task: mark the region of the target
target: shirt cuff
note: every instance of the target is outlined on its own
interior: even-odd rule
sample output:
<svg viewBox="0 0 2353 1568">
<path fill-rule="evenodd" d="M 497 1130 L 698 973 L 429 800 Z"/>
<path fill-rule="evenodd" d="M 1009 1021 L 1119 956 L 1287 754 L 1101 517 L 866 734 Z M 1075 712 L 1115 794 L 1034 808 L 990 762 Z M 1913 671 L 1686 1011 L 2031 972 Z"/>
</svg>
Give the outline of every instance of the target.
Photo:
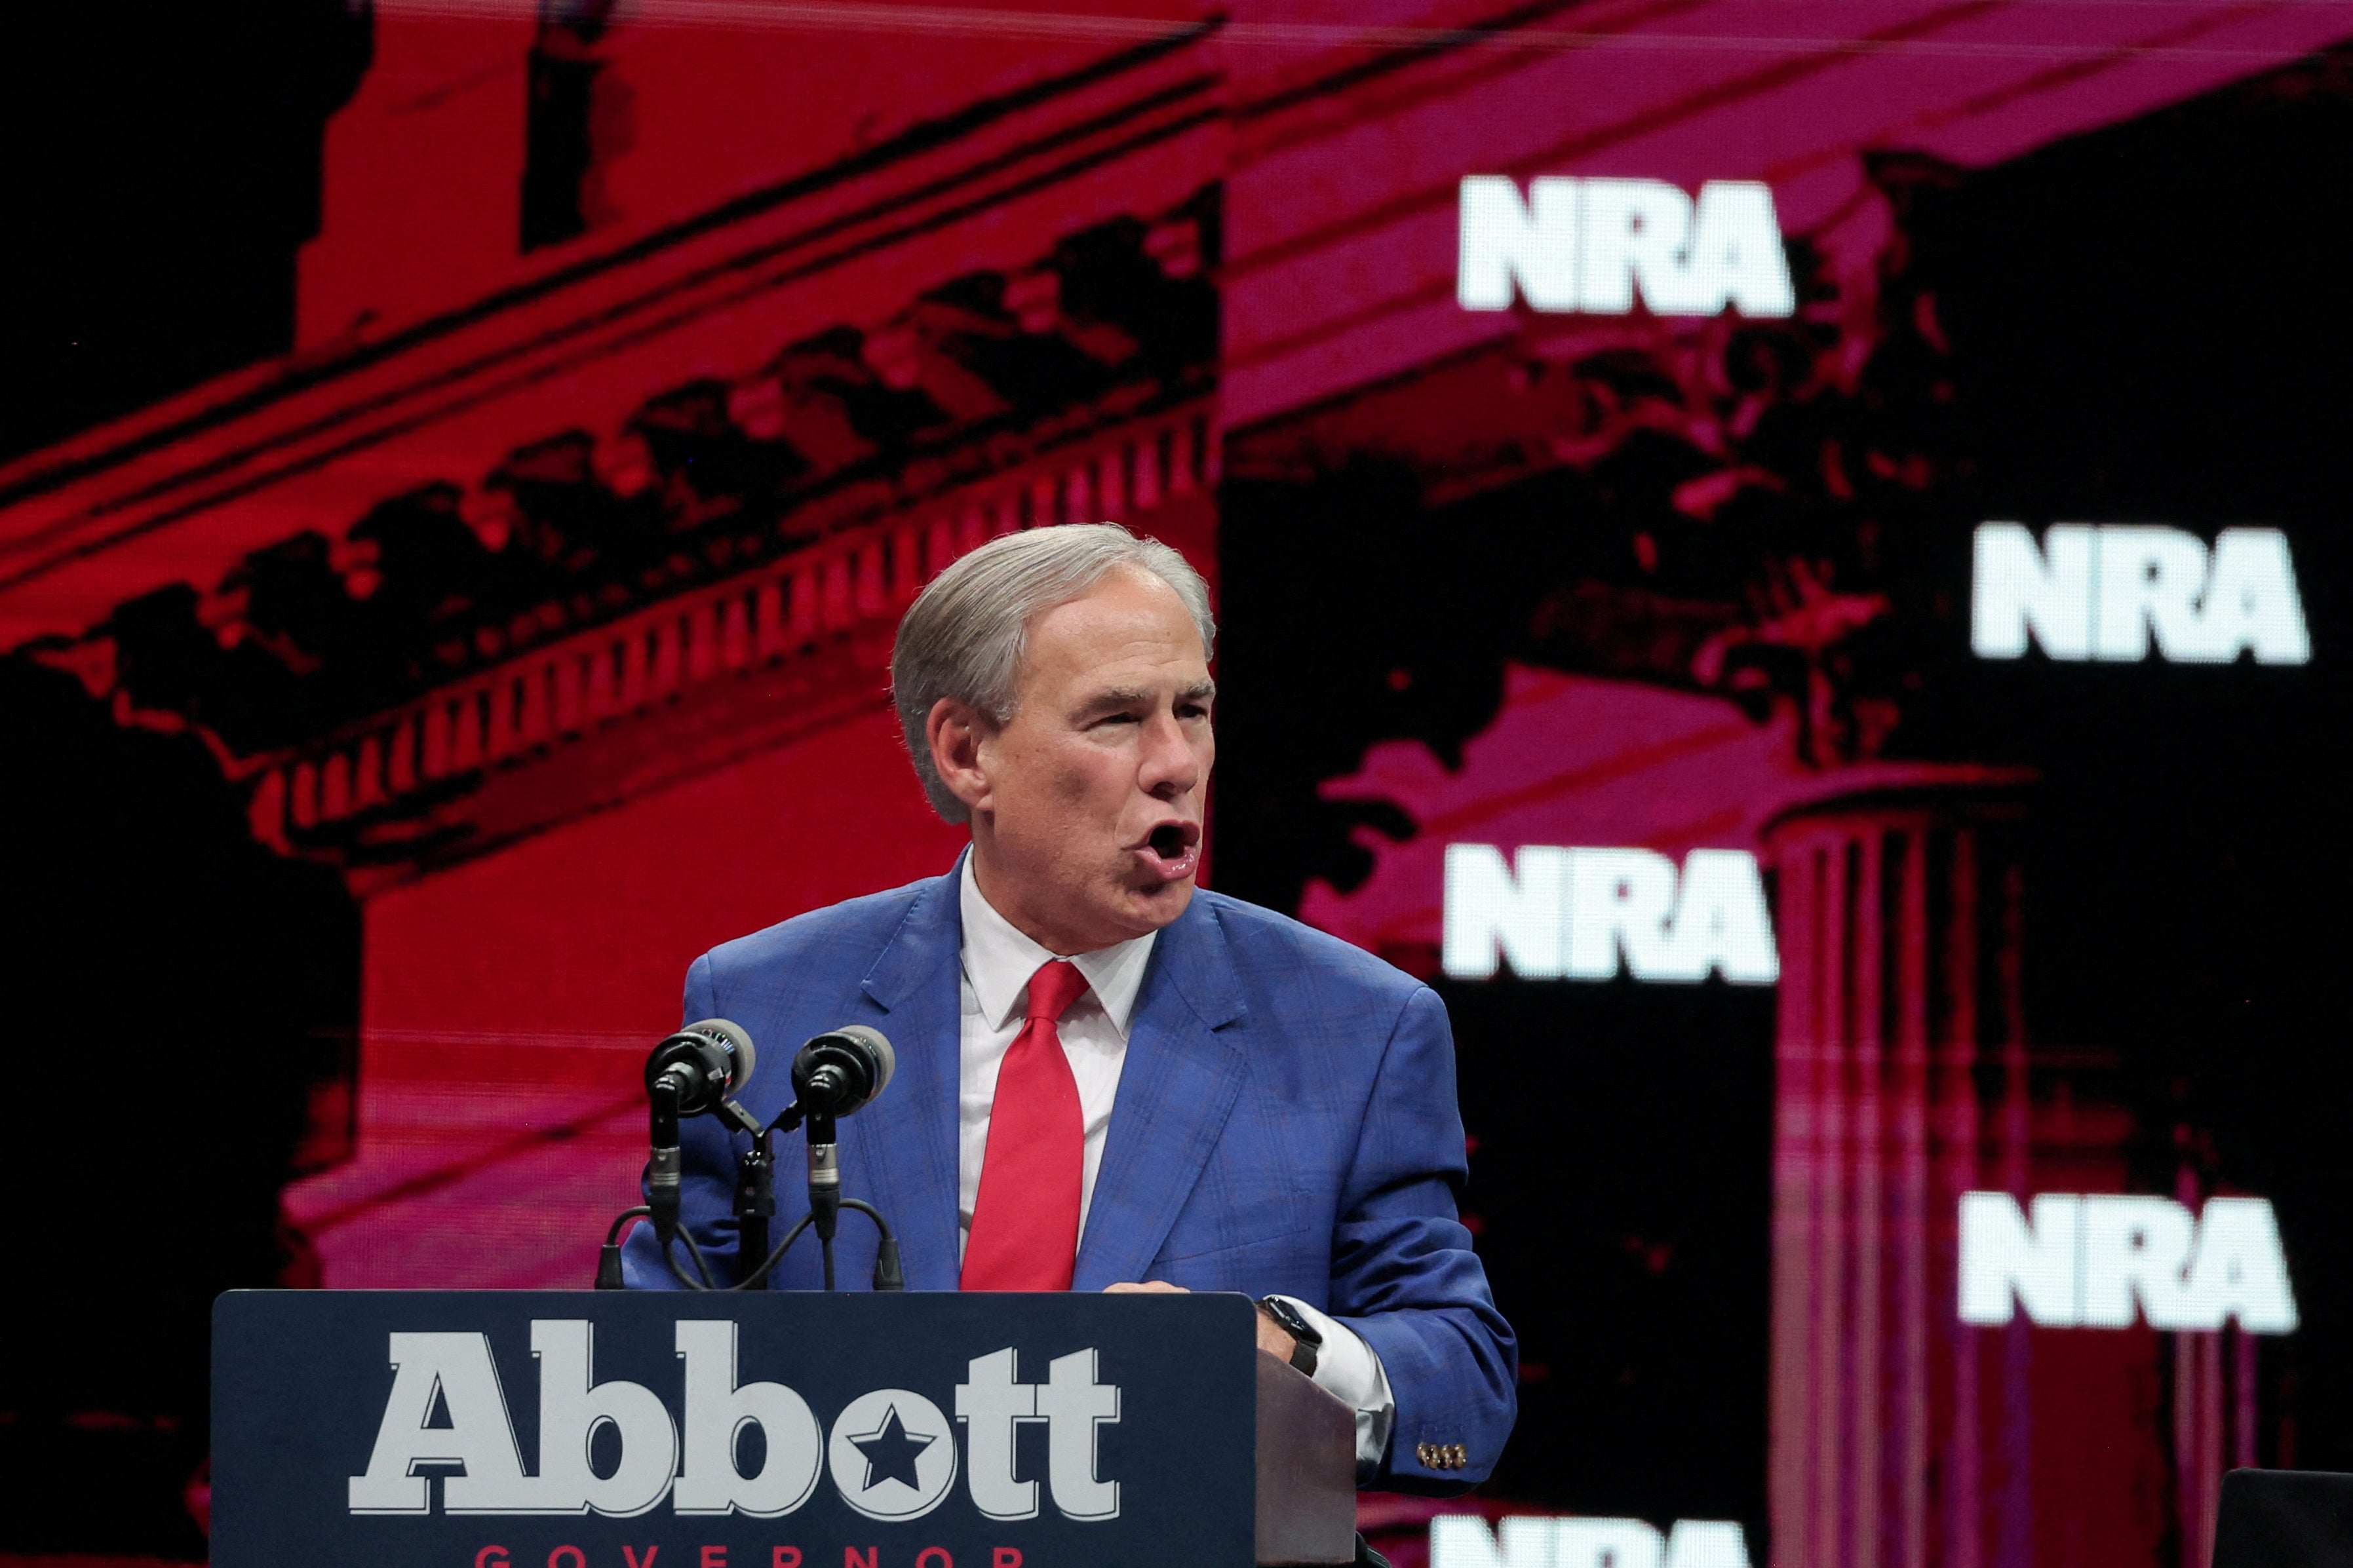
<svg viewBox="0 0 2353 1568">
<path fill-rule="evenodd" d="M 1280 1296 L 1324 1337 L 1313 1381 L 1355 1410 L 1357 1466 L 1360 1483 L 1377 1471 L 1387 1450 L 1395 1415 L 1395 1398 L 1379 1357 L 1363 1338 L 1320 1310 L 1292 1296 Z"/>
</svg>

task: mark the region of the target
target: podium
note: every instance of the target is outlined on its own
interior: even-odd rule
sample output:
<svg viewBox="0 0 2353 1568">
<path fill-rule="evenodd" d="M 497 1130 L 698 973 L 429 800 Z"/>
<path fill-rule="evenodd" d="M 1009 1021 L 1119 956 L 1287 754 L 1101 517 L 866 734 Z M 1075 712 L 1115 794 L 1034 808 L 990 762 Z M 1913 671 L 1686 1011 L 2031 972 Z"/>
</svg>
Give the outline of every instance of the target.
<svg viewBox="0 0 2353 1568">
<path fill-rule="evenodd" d="M 1346 1406 L 1255 1345 L 1255 1306 L 1243 1295 L 237 1291 L 216 1302 L 213 1356 L 213 1563 L 216 1568 L 284 1568 L 322 1561 L 408 1568 L 1208 1568 L 1345 1563 L 1354 1560 L 1354 1415 Z"/>
</svg>

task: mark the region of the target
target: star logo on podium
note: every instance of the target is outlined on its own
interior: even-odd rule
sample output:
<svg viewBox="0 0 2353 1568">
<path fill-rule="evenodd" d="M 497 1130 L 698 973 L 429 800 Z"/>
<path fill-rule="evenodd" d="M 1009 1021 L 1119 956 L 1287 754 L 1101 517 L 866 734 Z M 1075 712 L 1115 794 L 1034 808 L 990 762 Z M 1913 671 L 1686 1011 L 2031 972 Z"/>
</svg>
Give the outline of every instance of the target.
<svg viewBox="0 0 2353 1568">
<path fill-rule="evenodd" d="M 871 1490 L 885 1479 L 895 1480 L 920 1493 L 923 1487 L 918 1469 L 918 1458 L 939 1437 L 909 1432 L 895 1404 L 888 1407 L 882 1424 L 873 1432 L 849 1438 L 866 1460 L 865 1489 Z"/>
<path fill-rule="evenodd" d="M 849 1403 L 833 1421 L 828 1443 L 827 1466 L 846 1505 L 867 1518 L 888 1521 L 911 1520 L 927 1513 L 939 1505 L 952 1487 L 958 1468 L 957 1444 L 946 1436 L 953 1430 L 942 1409 L 926 1396 L 903 1388 L 871 1391 Z"/>
</svg>

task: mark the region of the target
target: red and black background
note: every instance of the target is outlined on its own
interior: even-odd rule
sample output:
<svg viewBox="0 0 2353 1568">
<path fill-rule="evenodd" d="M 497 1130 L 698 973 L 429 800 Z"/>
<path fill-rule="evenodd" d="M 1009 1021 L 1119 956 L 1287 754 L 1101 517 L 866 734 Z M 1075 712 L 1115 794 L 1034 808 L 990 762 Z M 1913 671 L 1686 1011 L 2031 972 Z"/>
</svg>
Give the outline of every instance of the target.
<svg viewBox="0 0 2353 1568">
<path fill-rule="evenodd" d="M 2219 1471 L 2236 1463 L 2353 1469 L 2353 1069 L 2348 1069 L 2353 313 L 2335 224 L 2353 155 L 2352 5 L 2190 0 L 1103 0 L 962 6 L 779 0 L 154 0 L 26 10 L 0 51 L 11 198 L 0 328 L 0 787 L 13 1212 L 0 1426 L 0 1554 L 202 1559 L 207 1303 L 234 1285 L 579 1287 L 642 1158 L 634 1073 L 702 949 L 806 909 L 944 869 L 955 849 L 908 773 L 881 686 L 894 618 L 930 572 L 996 532 L 1111 516 L 1183 548 L 1219 590 L 1222 700 L 1210 882 L 1357 940 L 1441 987 L 1454 1016 L 1473 1174 L 1466 1207 L 1525 1355 L 1520 1429 L 1479 1510 L 1742 1521 L 1759 1564 L 2202 1564 Z M 2306 667 L 1980 663 L 1968 654 L 1969 537 L 1993 520 L 2271 526 L 2289 536 L 2315 652 Z M 1465 312 L 1454 300 L 1456 187 L 1468 174 L 1769 181 L 1801 307 L 1786 321 Z M 2283 1338 L 1959 1325 L 1951 1200 L 1971 1187 L 2271 1199 L 2304 1321 Z M 1779 986 L 1447 979 L 1437 973 L 1438 849 L 1450 842 L 1747 848 L 1774 895 Z M 1428 1507 L 1371 1498 L 1365 1523 L 1409 1565 Z"/>
</svg>

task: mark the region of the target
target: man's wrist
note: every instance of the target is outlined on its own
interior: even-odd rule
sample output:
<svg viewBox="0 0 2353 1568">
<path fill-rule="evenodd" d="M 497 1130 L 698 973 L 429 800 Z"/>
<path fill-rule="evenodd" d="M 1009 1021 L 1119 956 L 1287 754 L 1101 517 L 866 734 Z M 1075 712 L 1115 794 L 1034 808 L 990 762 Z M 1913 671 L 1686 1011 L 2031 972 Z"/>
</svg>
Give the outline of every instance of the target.
<svg viewBox="0 0 2353 1568">
<path fill-rule="evenodd" d="M 1310 1377 L 1314 1375 L 1323 1344 L 1323 1335 L 1291 1303 L 1280 1297 L 1271 1296 L 1258 1300 L 1259 1311 L 1292 1340 L 1293 1347 L 1288 1361 L 1294 1369 Z"/>
</svg>

